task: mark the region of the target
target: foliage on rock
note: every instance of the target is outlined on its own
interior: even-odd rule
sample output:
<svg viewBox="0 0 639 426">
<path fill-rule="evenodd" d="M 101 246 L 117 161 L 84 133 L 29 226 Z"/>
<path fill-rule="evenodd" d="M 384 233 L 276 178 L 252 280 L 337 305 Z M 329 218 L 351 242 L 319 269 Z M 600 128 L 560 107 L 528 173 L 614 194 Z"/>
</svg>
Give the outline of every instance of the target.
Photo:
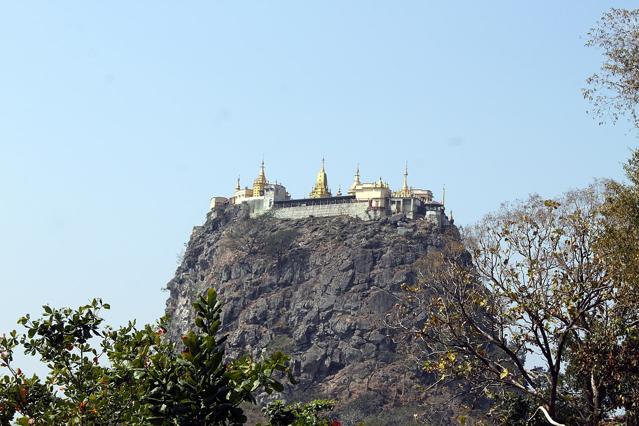
<svg viewBox="0 0 639 426">
<path fill-rule="evenodd" d="M 263 412 L 267 417 L 269 421 L 269 426 L 337 426 L 341 423 L 322 414 L 323 413 L 332 410 L 335 406 L 336 401 L 330 400 L 316 400 L 306 403 L 298 403 L 286 404 L 280 400 L 276 400 L 263 408 Z"/>
</svg>

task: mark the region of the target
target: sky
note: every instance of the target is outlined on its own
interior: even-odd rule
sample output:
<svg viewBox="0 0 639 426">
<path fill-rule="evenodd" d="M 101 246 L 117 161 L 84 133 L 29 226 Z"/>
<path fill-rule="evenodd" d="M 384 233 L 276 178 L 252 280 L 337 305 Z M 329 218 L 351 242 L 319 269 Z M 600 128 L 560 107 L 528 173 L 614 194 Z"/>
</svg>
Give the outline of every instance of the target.
<svg viewBox="0 0 639 426">
<path fill-rule="evenodd" d="M 588 105 L 580 94 L 586 78 L 601 65 L 601 52 L 584 46 L 587 32 L 609 6 L 633 8 L 633 2 L 587 0 L 526 2 L 502 1 L 230 1 L 122 1 L 0 2 L 0 333 L 12 330 L 19 315 L 40 313 L 41 305 L 77 306 L 99 296 L 113 306 L 106 319 L 117 325 L 135 317 L 142 324 L 162 316 L 167 293 L 162 290 L 171 278 L 193 227 L 204 222 L 210 196 L 230 196 L 238 176 L 250 186 L 264 157 L 268 179 L 284 183 L 295 198 L 310 192 L 323 157 L 331 189 L 348 188 L 358 163 L 364 180 L 382 179 L 399 188 L 406 161 L 411 186 L 432 189 L 437 199 L 446 185 L 446 208 L 452 210 L 457 224 L 469 225 L 504 202 L 537 193 L 550 197 L 590 183 L 595 178 L 623 178 L 622 164 L 637 144 L 637 134 L 625 123 L 601 126 L 587 114 Z"/>
</svg>

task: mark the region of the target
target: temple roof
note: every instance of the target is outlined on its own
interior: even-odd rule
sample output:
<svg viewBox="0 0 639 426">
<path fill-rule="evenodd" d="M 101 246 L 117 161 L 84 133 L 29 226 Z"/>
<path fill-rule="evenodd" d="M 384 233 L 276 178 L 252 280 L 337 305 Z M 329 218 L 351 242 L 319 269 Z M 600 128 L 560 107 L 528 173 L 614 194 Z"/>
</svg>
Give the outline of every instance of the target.
<svg viewBox="0 0 639 426">
<path fill-rule="evenodd" d="M 316 182 L 313 189 L 309 195 L 310 198 L 320 198 L 331 197 L 330 191 L 328 187 L 328 182 L 327 175 L 325 169 L 324 159 L 322 159 L 322 165 L 320 170 L 317 175 Z"/>
</svg>

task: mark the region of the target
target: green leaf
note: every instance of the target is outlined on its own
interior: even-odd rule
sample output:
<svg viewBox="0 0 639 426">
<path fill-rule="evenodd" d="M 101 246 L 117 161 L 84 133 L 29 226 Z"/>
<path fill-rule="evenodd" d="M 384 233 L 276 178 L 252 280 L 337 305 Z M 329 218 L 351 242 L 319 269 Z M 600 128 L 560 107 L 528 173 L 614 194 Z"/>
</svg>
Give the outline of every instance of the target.
<svg viewBox="0 0 639 426">
<path fill-rule="evenodd" d="M 500 379 L 502 379 L 502 380 L 506 378 L 509 374 L 509 373 L 508 369 L 504 369 L 500 374 Z"/>
<path fill-rule="evenodd" d="M 207 292 L 207 304 L 210 306 L 214 306 L 217 300 L 217 294 L 214 288 L 209 288 Z"/>
</svg>

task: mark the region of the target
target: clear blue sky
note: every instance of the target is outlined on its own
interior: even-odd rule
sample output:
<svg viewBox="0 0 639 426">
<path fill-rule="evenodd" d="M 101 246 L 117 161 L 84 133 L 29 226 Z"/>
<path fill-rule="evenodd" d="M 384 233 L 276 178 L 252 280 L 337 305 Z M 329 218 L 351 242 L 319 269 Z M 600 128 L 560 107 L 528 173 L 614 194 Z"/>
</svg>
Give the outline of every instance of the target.
<svg viewBox="0 0 639 426">
<path fill-rule="evenodd" d="M 175 271 L 176 259 L 194 226 L 203 223 L 210 195 L 229 195 L 239 174 L 246 185 L 254 178 L 263 155 L 269 179 L 284 182 L 294 196 L 303 196 L 311 189 L 321 158 L 325 157 L 330 186 L 349 185 L 357 162 L 365 179 L 383 178 L 398 187 L 404 163 L 408 161 L 411 185 L 433 189 L 437 196 L 446 183 L 448 208 L 453 210 L 458 223 L 470 224 L 502 203 L 535 192 L 549 196 L 587 184 L 595 177 L 621 178 L 621 165 L 638 140 L 626 124 L 599 127 L 588 115 L 580 91 L 588 74 L 596 70 L 601 60 L 598 51 L 584 47 L 586 33 L 608 6 L 633 7 L 633 2 L 569 1 L 522 2 L 330 1 L 83 1 L 0 2 L 0 330 L 9 331 L 20 314 L 39 311 L 41 304 L 77 305 L 99 295 L 114 306 L 109 318 L 116 324 L 132 317 L 146 323 L 162 315 L 167 294 L 160 290 Z"/>
</svg>

